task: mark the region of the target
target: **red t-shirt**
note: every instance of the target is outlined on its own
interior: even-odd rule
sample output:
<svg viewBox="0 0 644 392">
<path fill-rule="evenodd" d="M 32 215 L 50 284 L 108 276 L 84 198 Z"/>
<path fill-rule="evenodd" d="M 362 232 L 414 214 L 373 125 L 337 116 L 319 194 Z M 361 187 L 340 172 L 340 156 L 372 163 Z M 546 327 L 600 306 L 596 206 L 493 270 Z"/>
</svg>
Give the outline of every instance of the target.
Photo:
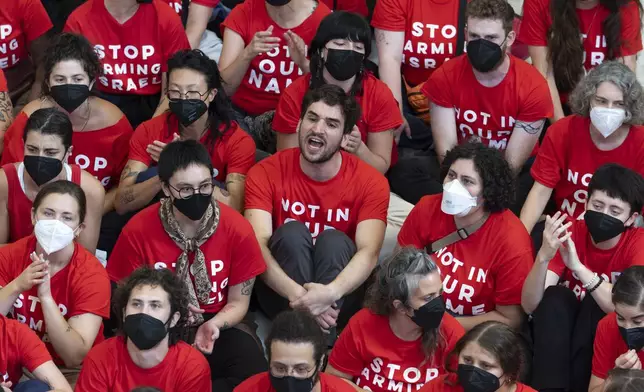
<svg viewBox="0 0 644 392">
<path fill-rule="evenodd" d="M 183 3 L 182 0 L 161 0 L 168 4 L 178 15 L 182 16 L 182 7 Z M 220 0 L 190 0 L 189 3 L 191 2 L 197 4 L 212 8 L 215 8 L 219 4 Z"/>
<path fill-rule="evenodd" d="M 272 214 L 273 230 L 290 221 L 298 221 L 305 224 L 311 232 L 314 239 L 325 229 L 338 229 L 354 240 L 357 226 L 362 220 L 377 219 L 386 222 L 389 200 L 389 187 L 387 181 L 383 175 L 356 156 L 342 151 L 342 165 L 337 175 L 331 179 L 323 182 L 315 181 L 305 175 L 300 166 L 300 148 L 293 148 L 279 152 L 272 156 L 261 161 L 250 170 L 246 180 L 245 197 L 245 208 L 264 210 Z"/>
<path fill-rule="evenodd" d="M 368 19 L 369 14 L 369 10 L 367 4 L 365 0 L 321 0 L 329 9 L 337 11 L 345 11 L 350 12 L 357 13 Z"/>
<path fill-rule="evenodd" d="M 547 132 L 531 170 L 532 177 L 541 184 L 554 190 L 554 196 L 557 207 L 573 218 L 582 217 L 587 199 L 587 188 L 594 172 L 601 166 L 607 163 L 617 163 L 644 175 L 644 126 L 632 126 L 628 135 L 620 146 L 610 151 L 600 151 L 592 140 L 590 134 L 590 119 L 575 115 L 571 115 L 554 123 Z"/>
<path fill-rule="evenodd" d="M 181 341 L 171 346 L 161 363 L 151 369 L 142 369 L 134 363 L 127 349 L 125 338 L 119 336 L 107 340 L 91 349 L 85 359 L 75 388 L 76 392 L 129 392 L 140 386 L 145 386 L 157 388 L 162 391 L 195 391 L 212 392 L 211 372 L 208 363 L 204 355 L 186 343 Z"/>
<path fill-rule="evenodd" d="M 206 259 L 206 267 L 213 286 L 208 304 L 200 304 L 207 313 L 216 313 L 224 307 L 227 301 L 228 287 L 237 285 L 257 276 L 267 269 L 253 230 L 249 222 L 245 220 L 241 214 L 229 207 L 220 203 L 220 217 L 219 224 L 214 234 L 200 247 Z M 159 202 L 143 210 L 130 220 L 121 233 L 107 263 L 107 271 L 111 280 L 118 282 L 130 275 L 134 270 L 146 264 L 158 269 L 169 268 L 175 273 L 176 261 L 182 251 L 164 230 L 159 214 Z"/>
<path fill-rule="evenodd" d="M 283 37 L 287 30 L 279 26 L 268 14 L 264 0 L 248 0 L 236 6 L 222 24 L 222 30 L 230 29 L 241 36 L 245 46 L 249 45 L 255 33 L 259 31 L 264 31 L 273 26 L 272 36 L 282 39 L 279 47 L 264 54 L 256 56 L 251 62 L 238 88 L 232 98 L 234 104 L 250 115 L 258 115 L 276 108 L 281 93 L 299 76 L 303 73 L 291 58 L 288 47 Z M 326 5 L 319 3 L 313 13 L 300 25 L 290 30 L 300 36 L 308 48 L 314 36 L 322 19 L 331 12 Z"/>
<path fill-rule="evenodd" d="M 426 1 L 408 0 L 380 0 L 376 3 L 371 23 L 373 27 L 384 30 L 405 33 L 402 63 L 402 73 L 408 83 L 413 86 L 419 85 L 427 80 L 436 69 L 456 54 L 459 1 L 445 0 L 430 0 Z"/>
<path fill-rule="evenodd" d="M 0 316 L 0 375 L 2 378 L 2 382 L 11 382 L 15 387 L 23 374 L 22 367 L 26 367 L 28 371 L 32 372 L 37 368 L 46 362 L 53 360 L 44 344 L 34 332 L 25 325 L 17 321 Z"/>
<path fill-rule="evenodd" d="M 462 392 L 465 390 L 458 383 L 458 379 L 455 373 L 451 373 L 433 380 L 420 389 L 420 392 Z M 537 391 L 526 385 L 517 382 L 515 392 L 537 392 Z"/>
<path fill-rule="evenodd" d="M 234 387 L 234 392 L 275 392 L 275 390 L 271 384 L 268 372 L 264 372 L 255 375 L 247 379 L 235 388 Z M 320 392 L 355 392 L 355 389 L 346 381 L 338 377 L 325 373 L 319 373 L 320 381 Z"/>
<path fill-rule="evenodd" d="M 47 13 L 40 0 L 2 0 L 0 3 L 0 69 L 10 68 L 18 64 L 21 60 L 29 57 L 29 44 L 50 30 L 53 26 Z"/>
<path fill-rule="evenodd" d="M 8 90 L 7 82 L 3 72 L 1 68 L 0 71 L 0 92 L 7 92 Z"/>
<path fill-rule="evenodd" d="M 630 350 L 621 336 L 617 322 L 616 313 L 612 312 L 604 317 L 598 324 L 593 347 L 592 374 L 602 379 L 606 379 L 609 371 L 615 367 L 615 360 L 620 356 Z M 644 351 L 640 350 L 637 354 L 640 362 L 644 363 Z"/>
<path fill-rule="evenodd" d="M 603 62 L 607 55 L 608 51 L 603 29 L 604 22 L 611 12 L 601 4 L 589 10 L 576 9 L 584 50 L 584 60 L 583 65 L 586 70 L 590 70 Z M 525 0 L 523 6 L 523 14 L 519 38 L 520 42 L 533 46 L 547 46 L 549 33 L 552 24 L 551 11 L 551 0 Z M 642 50 L 642 41 L 640 27 L 640 15 L 636 2 L 632 1 L 620 8 L 621 30 L 621 49 L 618 57 L 632 55 Z"/>
<path fill-rule="evenodd" d="M 75 243 L 72 257 L 69 264 L 51 278 L 51 293 L 63 316 L 67 321 L 72 317 L 87 313 L 94 314 L 103 318 L 109 318 L 111 289 L 107 273 L 96 257 L 80 245 Z M 12 313 L 15 319 L 29 326 L 45 343 L 56 364 L 60 366 L 65 364 L 55 351 L 46 332 L 47 328 L 37 292 L 38 287 L 34 285 L 32 289 L 20 294 L 13 307 Z M 0 248 L 0 286 L 4 287 L 19 276 L 31 263 L 30 255 L 36 248 L 36 237 L 32 235 L 11 244 L 6 245 Z M 96 337 L 95 345 L 104 340 L 103 333 L 102 322 Z"/>
<path fill-rule="evenodd" d="M 335 344 L 329 360 L 330 365 L 339 371 L 352 376 L 356 384 L 364 389 L 380 392 L 384 392 L 396 390 L 415 391 L 424 384 L 446 372 L 444 365 L 447 357 L 458 341 L 464 334 L 464 328 L 450 315 L 445 313 L 440 329 L 443 346 L 437 350 L 431 358 L 427 359 L 423 351 L 421 339 L 414 341 L 405 341 L 397 337 L 390 328 L 388 316 L 377 315 L 365 308 L 352 317 Z"/>
<path fill-rule="evenodd" d="M 572 238 L 580 260 L 587 268 L 603 277 L 608 282 L 613 284 L 625 269 L 633 265 L 644 265 L 644 255 L 641 250 L 644 249 L 644 230 L 639 228 L 628 228 L 622 235 L 616 247 L 606 250 L 598 249 L 592 242 L 586 225 L 583 220 L 575 220 L 569 230 L 572 234 Z M 567 269 L 559 252 L 549 263 L 548 269 L 560 276 L 562 284 L 572 290 L 579 300 L 583 299 L 586 292 L 577 276 Z"/>
<path fill-rule="evenodd" d="M 533 264 L 532 241 L 521 221 L 508 209 L 502 212 L 490 214 L 484 225 L 467 238 L 439 250 L 434 254 L 443 277 L 443 296 L 448 310 L 459 315 L 480 315 L 494 310 L 496 306 L 520 305 L 522 286 Z M 398 243 L 402 246 L 412 246 L 421 249 L 457 230 L 453 216 L 441 212 L 442 194 L 423 197 L 413 209 L 405 221 L 398 236 Z"/>
<path fill-rule="evenodd" d="M 9 217 L 9 244 L 32 234 L 34 229 L 31 219 L 31 214 L 33 203 L 26 195 L 23 188 L 24 184 L 22 178 L 24 171 L 24 164 L 20 163 L 18 167 L 14 164 L 8 164 L 1 167 L 7 179 L 7 209 Z M 81 171 L 79 167 L 75 165 L 65 165 L 63 170 L 67 170 L 67 179 L 79 185 L 81 181 Z"/>
<path fill-rule="evenodd" d="M 546 80 L 534 67 L 524 61 L 512 56 L 509 71 L 501 83 L 493 87 L 485 87 L 476 79 L 467 55 L 463 55 L 451 60 L 435 72 L 421 90 L 435 105 L 455 109 L 458 143 L 466 142 L 471 136 L 479 137 L 484 144 L 501 150 L 505 150 L 512 134 L 516 121 L 531 122 L 551 117 L 553 113 L 553 106 Z"/>
<path fill-rule="evenodd" d="M 91 174 L 108 190 L 119 181 L 120 174 L 126 164 L 130 139 L 133 134 L 132 127 L 124 115 L 117 123 L 102 129 L 91 131 L 73 132 L 72 137 L 73 151 L 68 161 L 74 163 L 83 170 Z M 24 149 L 23 132 L 29 117 L 22 111 L 15 119 L 5 135 L 5 148 L 2 154 L 1 164 L 20 162 L 24 159 Z"/>
<path fill-rule="evenodd" d="M 64 30 L 83 35 L 92 43 L 103 65 L 103 74 L 98 77 L 97 87 L 100 91 L 111 94 L 148 95 L 157 94 L 161 91 L 162 73 L 167 72 L 167 60 L 180 50 L 191 48 L 180 19 L 175 12 L 160 0 L 154 0 L 149 4 L 138 4 L 139 8 L 134 15 L 123 24 L 118 23 L 106 8 L 103 0 L 88 0 L 69 16 Z"/>
<path fill-rule="evenodd" d="M 227 174 L 233 173 L 246 174 L 255 163 L 256 148 L 253 139 L 233 122 L 230 129 L 223 134 L 217 137 L 213 147 L 209 148 L 215 176 L 218 181 L 225 181 Z M 138 161 L 150 167 L 156 164 L 146 150 L 147 146 L 157 140 L 167 144 L 173 140 L 173 133 L 179 133 L 178 120 L 168 112 L 146 121 L 139 125 L 130 141 L 129 152 L 129 159 Z M 207 145 L 208 132 L 201 138 L 201 143 Z M 225 125 L 221 125 L 220 132 L 225 131 Z"/>
<path fill-rule="evenodd" d="M 400 126 L 403 122 L 397 102 L 388 86 L 367 71 L 362 82 L 363 93 L 355 97 L 362 110 L 361 115 L 357 125 L 361 133 L 361 139 L 366 144 L 369 133 L 377 133 L 391 130 Z M 288 134 L 293 134 L 297 132 L 297 126 L 300 119 L 301 108 L 304 97 L 309 88 L 312 75 L 308 74 L 299 78 L 286 89 L 280 98 L 272 124 L 272 128 L 277 132 Z M 395 164 L 398 158 L 397 149 L 395 143 L 392 148 L 391 161 L 391 167 Z"/>
</svg>

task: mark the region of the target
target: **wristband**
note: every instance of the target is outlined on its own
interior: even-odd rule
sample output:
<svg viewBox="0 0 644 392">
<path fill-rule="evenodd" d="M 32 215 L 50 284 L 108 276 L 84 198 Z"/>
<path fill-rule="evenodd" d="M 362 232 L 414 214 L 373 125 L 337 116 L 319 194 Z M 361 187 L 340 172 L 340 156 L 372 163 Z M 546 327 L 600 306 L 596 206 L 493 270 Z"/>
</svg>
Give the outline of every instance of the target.
<svg viewBox="0 0 644 392">
<path fill-rule="evenodd" d="M 600 277 L 598 282 L 595 286 L 588 290 L 587 291 L 588 294 L 590 294 L 596 290 L 604 281 L 605 280 L 601 277 Z"/>
<path fill-rule="evenodd" d="M 584 289 L 588 289 L 590 287 L 594 286 L 600 278 L 598 274 L 596 273 L 594 273 L 593 278 L 587 283 L 582 285 L 583 290 Z"/>
</svg>

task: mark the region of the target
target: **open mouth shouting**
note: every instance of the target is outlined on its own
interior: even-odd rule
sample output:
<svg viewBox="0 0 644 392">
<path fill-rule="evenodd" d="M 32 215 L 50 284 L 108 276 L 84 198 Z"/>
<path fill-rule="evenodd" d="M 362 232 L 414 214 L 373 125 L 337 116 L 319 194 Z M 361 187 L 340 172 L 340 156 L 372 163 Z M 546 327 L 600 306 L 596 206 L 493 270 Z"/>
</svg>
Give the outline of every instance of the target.
<svg viewBox="0 0 644 392">
<path fill-rule="evenodd" d="M 325 141 L 321 138 L 317 136 L 311 136 L 309 137 L 308 137 L 306 142 L 307 148 L 310 152 L 315 153 L 321 152 L 325 145 Z"/>
</svg>

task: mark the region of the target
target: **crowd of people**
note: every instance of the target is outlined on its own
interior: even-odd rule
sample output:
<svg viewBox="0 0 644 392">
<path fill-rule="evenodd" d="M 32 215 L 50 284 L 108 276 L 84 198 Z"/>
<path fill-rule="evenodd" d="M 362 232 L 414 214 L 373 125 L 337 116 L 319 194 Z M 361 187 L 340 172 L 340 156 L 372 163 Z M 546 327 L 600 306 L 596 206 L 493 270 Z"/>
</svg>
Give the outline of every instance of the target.
<svg viewBox="0 0 644 392">
<path fill-rule="evenodd" d="M 233 392 L 440 392 L 644 392 L 644 91 L 635 74 L 636 55 L 642 50 L 642 5 L 639 0 L 526 0 L 518 11 L 505 0 L 375 0 L 259 0 L 0 0 L 0 392 L 154 392 L 193 391 Z"/>
</svg>

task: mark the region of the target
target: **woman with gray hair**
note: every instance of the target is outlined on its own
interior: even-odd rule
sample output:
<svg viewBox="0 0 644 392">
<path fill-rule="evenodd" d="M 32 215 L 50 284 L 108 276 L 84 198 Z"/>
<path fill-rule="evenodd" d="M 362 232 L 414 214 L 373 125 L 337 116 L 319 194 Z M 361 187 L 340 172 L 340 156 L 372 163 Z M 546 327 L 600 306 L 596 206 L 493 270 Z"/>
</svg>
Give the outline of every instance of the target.
<svg viewBox="0 0 644 392">
<path fill-rule="evenodd" d="M 440 272 L 434 261 L 426 252 L 412 248 L 403 248 L 394 254 L 377 271 L 375 281 L 369 289 L 366 300 L 366 308 L 357 313 L 342 332 L 332 351 L 326 372 L 341 377 L 360 388 L 373 391 L 416 390 L 425 383 L 446 372 L 444 365 L 447 356 L 464 333 L 463 327 L 450 315 L 445 313 L 445 307 L 442 298 L 442 282 Z"/>
<path fill-rule="evenodd" d="M 530 172 L 535 181 L 519 217 L 535 240 L 535 249 L 539 249 L 544 225 L 543 221 L 537 224 L 553 193 L 556 210 L 560 210 L 572 219 L 583 219 L 587 197 L 587 188 L 593 173 L 601 166 L 607 163 L 616 163 L 644 175 L 644 119 L 644 97 L 643 90 L 634 73 L 625 65 L 616 61 L 606 61 L 588 73 L 576 87 L 569 100 L 573 114 L 554 123 L 548 130 Z"/>
</svg>

